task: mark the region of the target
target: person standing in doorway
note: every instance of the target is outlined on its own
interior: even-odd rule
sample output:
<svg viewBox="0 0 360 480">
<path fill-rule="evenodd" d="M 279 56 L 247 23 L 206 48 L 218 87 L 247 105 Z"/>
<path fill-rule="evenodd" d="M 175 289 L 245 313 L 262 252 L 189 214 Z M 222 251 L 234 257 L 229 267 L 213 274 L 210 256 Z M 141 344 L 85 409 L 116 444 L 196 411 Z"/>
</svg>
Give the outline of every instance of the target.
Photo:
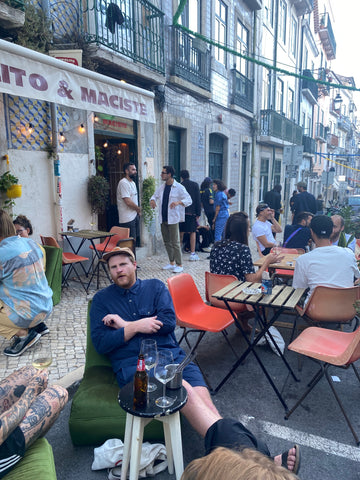
<svg viewBox="0 0 360 480">
<path fill-rule="evenodd" d="M 119 226 L 131 229 L 130 230 L 130 237 L 132 237 L 136 240 L 138 236 L 139 216 L 142 213 L 138 203 L 138 191 L 134 180 L 135 180 L 137 173 L 136 166 L 131 163 L 125 163 L 123 167 L 125 176 L 118 184 L 117 191 L 117 203 L 119 218 Z"/>
<path fill-rule="evenodd" d="M 183 271 L 179 229 L 179 223 L 185 221 L 185 208 L 192 204 L 191 198 L 186 189 L 174 179 L 174 168 L 171 166 L 164 166 L 161 173 L 161 177 L 164 183 L 156 190 L 150 201 L 150 206 L 154 209 L 158 204 L 162 236 L 169 259 L 169 263 L 162 268 L 165 270 L 170 270 L 174 273 L 180 273 Z"/>
<path fill-rule="evenodd" d="M 212 188 L 212 180 L 210 177 L 206 177 L 203 181 L 200 187 L 201 202 L 210 228 L 211 236 L 211 245 L 214 241 L 214 233 L 212 229 L 213 221 L 215 213 L 214 200 L 214 194 Z"/>
<path fill-rule="evenodd" d="M 197 222 L 200 217 L 201 211 L 200 189 L 197 183 L 190 180 L 190 176 L 188 170 L 183 170 L 179 173 L 182 180 L 182 184 L 186 189 L 190 196 L 192 200 L 192 204 L 185 208 L 185 222 L 179 223 L 180 231 L 181 245 L 183 242 L 184 233 L 189 233 L 190 237 L 190 261 L 195 261 L 199 260 L 199 258 L 195 251 L 196 243 L 196 238 Z"/>
</svg>

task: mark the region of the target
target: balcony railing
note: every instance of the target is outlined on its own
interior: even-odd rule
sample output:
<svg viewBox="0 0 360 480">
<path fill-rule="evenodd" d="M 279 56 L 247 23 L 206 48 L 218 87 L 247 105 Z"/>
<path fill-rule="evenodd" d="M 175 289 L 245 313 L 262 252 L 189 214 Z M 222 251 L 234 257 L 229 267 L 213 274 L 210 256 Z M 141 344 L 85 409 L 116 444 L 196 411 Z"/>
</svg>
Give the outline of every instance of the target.
<svg viewBox="0 0 360 480">
<path fill-rule="evenodd" d="M 315 134 L 316 138 L 323 142 L 325 142 L 325 141 L 327 134 L 327 128 L 321 123 L 316 123 L 316 132 Z"/>
<path fill-rule="evenodd" d="M 290 142 L 297 145 L 302 145 L 302 128 L 294 122 L 281 115 L 273 110 L 260 110 L 260 135 L 271 136 L 281 139 L 281 140 Z"/>
<path fill-rule="evenodd" d="M 328 134 L 327 141 L 328 146 L 333 147 L 338 147 L 339 143 L 339 137 L 337 135 L 333 134 Z"/>
<path fill-rule="evenodd" d="M 320 38 L 323 45 L 328 60 L 332 60 L 336 58 L 336 43 L 335 38 L 332 27 L 330 18 L 328 13 L 324 13 L 320 18 L 319 33 Z"/>
<path fill-rule="evenodd" d="M 343 116 L 338 119 L 338 123 L 337 124 L 339 129 L 344 130 L 342 131 L 350 132 L 352 129 L 352 125 L 350 119 L 346 117 Z"/>
<path fill-rule="evenodd" d="M 141 63 L 154 70 L 164 73 L 165 69 L 164 54 L 164 13 L 146 0 L 138 0 L 134 1 L 126 0 L 85 0 L 85 7 L 82 22 L 83 33 L 87 42 L 106 46 L 112 51 L 122 54 L 137 62 Z"/>
<path fill-rule="evenodd" d="M 210 52 L 206 43 L 200 39 L 194 37 L 183 31 L 178 27 L 173 27 L 173 59 L 172 73 L 206 90 L 210 91 Z"/>
<path fill-rule="evenodd" d="M 312 138 L 312 137 L 305 135 L 303 135 L 302 139 L 302 143 L 304 147 L 304 152 L 311 154 L 314 154 L 316 149 L 316 144 L 315 139 Z"/>
<path fill-rule="evenodd" d="M 232 94 L 231 103 L 241 107 L 253 113 L 254 84 L 254 82 L 239 72 L 235 69 L 231 70 L 232 76 Z"/>
<path fill-rule="evenodd" d="M 312 73 L 311 70 L 303 70 L 303 75 L 309 79 L 302 78 L 302 88 L 303 94 L 307 97 L 309 101 L 313 104 L 317 102 L 318 94 L 318 86 Z"/>
</svg>

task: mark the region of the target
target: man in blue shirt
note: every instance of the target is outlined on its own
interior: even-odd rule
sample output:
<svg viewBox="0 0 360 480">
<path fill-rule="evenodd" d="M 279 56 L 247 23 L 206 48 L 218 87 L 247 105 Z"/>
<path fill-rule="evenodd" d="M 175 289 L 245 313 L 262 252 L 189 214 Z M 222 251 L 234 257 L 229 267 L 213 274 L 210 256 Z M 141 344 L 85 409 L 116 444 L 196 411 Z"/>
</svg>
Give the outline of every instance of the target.
<svg viewBox="0 0 360 480">
<path fill-rule="evenodd" d="M 313 217 L 313 214 L 309 212 L 301 212 L 296 216 L 294 225 L 287 225 L 285 226 L 283 247 L 288 248 L 300 248 L 306 250 L 306 247 L 309 246 L 309 242 L 311 239 L 311 232 L 309 226 L 311 221 Z"/>
<path fill-rule="evenodd" d="M 111 276 L 114 283 L 96 294 L 93 299 L 90 312 L 91 328 L 91 339 L 98 353 L 108 355 L 120 387 L 132 380 L 135 372 L 142 339 L 147 338 L 156 338 L 158 350 L 171 350 L 176 364 L 186 356 L 177 343 L 174 333 L 176 322 L 175 314 L 171 297 L 166 287 L 161 281 L 156 279 L 142 280 L 136 279 L 136 262 L 133 252 L 128 248 L 116 248 L 102 257 L 107 261 Z M 183 386 L 187 389 L 188 398 L 187 403 L 181 410 L 195 430 L 205 438 L 205 446 L 207 453 L 218 446 L 234 447 L 241 445 L 256 449 L 269 456 L 269 451 L 266 445 L 259 440 L 238 421 L 231 419 L 223 419 L 213 403 L 200 371 L 195 364 L 191 363 L 183 370 Z M 273 458 L 276 464 L 282 464 L 290 470 L 296 472 L 299 464 L 299 450 L 292 447 L 288 452 Z"/>
</svg>

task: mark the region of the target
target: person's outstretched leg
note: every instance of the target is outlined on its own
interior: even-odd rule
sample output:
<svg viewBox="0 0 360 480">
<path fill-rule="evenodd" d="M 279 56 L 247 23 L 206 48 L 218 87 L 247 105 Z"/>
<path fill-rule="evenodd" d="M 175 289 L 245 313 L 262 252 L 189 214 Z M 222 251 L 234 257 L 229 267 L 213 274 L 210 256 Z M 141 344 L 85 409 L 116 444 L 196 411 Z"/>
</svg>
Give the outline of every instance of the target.
<svg viewBox="0 0 360 480">
<path fill-rule="evenodd" d="M 39 438 L 45 434 L 53 424 L 66 404 L 68 399 L 68 394 L 67 390 L 60 386 L 54 385 L 45 389 L 34 401 L 19 426 L 23 433 L 25 438 L 26 449 Z"/>
</svg>

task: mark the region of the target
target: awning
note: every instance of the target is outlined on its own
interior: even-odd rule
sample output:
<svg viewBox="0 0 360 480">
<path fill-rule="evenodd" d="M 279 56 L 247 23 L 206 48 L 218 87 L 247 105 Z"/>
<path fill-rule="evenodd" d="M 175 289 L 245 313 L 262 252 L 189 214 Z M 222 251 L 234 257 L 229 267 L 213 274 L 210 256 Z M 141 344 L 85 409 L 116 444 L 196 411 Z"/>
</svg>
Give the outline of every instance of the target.
<svg viewBox="0 0 360 480">
<path fill-rule="evenodd" d="M 8 94 L 51 102 L 79 109 L 100 112 L 140 121 L 155 123 L 154 100 L 154 94 L 148 91 L 68 63 L 0 39 L 0 91 Z"/>
</svg>

